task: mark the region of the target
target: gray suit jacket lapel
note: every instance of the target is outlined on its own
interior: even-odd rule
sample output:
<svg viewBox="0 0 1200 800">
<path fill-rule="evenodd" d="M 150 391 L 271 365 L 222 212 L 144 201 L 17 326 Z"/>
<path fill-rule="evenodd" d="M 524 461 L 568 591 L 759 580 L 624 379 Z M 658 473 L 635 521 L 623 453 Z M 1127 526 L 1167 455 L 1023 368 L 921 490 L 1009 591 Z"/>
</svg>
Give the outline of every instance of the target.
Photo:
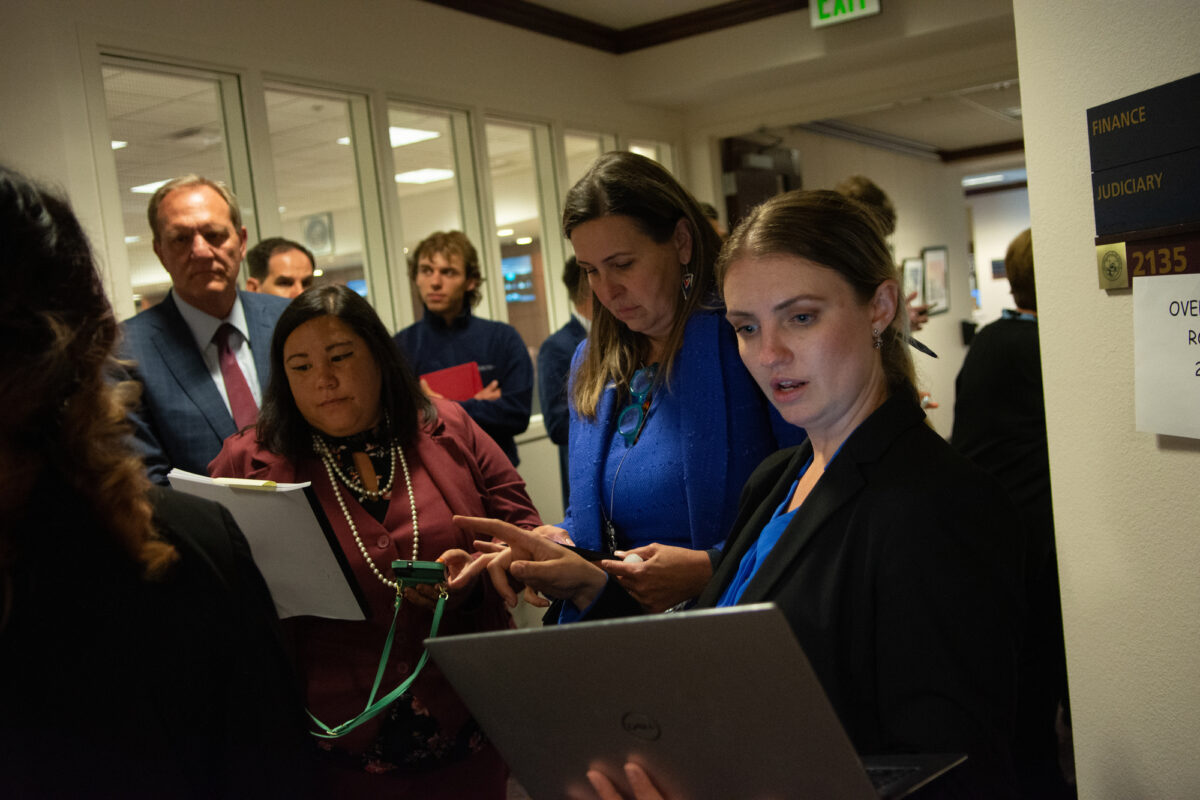
<svg viewBox="0 0 1200 800">
<path fill-rule="evenodd" d="M 163 305 L 170 304 L 163 318 L 165 323 L 154 338 L 153 342 L 166 368 L 201 412 L 215 433 L 222 439 L 235 432 L 234 422 L 217 389 L 198 349 L 193 335 L 174 303 L 172 295 L 163 300 Z M 163 424 L 170 425 L 170 420 L 164 420 Z"/>
<path fill-rule="evenodd" d="M 250 344 L 261 390 L 265 395 L 270 375 L 270 349 L 273 332 L 278 315 L 270 317 L 263 313 L 263 308 L 244 292 L 239 292 L 242 299 L 250 336 Z"/>
</svg>

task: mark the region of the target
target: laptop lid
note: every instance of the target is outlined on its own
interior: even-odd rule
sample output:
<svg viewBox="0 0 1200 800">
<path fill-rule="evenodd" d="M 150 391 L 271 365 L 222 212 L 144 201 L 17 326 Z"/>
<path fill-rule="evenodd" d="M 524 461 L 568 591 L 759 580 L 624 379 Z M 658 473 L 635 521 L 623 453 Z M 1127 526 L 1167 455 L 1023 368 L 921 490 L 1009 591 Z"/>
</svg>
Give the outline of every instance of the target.
<svg viewBox="0 0 1200 800">
<path fill-rule="evenodd" d="M 859 800 L 904 796 L 903 786 L 878 795 L 784 617 L 773 604 L 766 603 L 555 626 L 427 639 L 429 652 L 503 756 L 519 782 L 535 800 L 597 797 L 585 778 L 588 769 L 602 770 L 624 793 L 630 791 L 621 766 L 629 759 L 644 766 L 667 797 L 708 798 L 841 798 Z M 890 765 L 911 774 L 902 782 L 922 785 L 947 759 L 926 766 L 889 756 Z"/>
</svg>

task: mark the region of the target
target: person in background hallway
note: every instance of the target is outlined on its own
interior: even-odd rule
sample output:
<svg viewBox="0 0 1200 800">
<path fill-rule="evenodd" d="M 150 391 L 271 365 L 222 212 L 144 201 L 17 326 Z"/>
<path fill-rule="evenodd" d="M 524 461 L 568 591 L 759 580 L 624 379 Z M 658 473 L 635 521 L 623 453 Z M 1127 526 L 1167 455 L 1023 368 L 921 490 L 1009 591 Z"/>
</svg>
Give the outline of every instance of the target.
<svg viewBox="0 0 1200 800">
<path fill-rule="evenodd" d="M 844 180 L 836 187 L 836 191 L 863 204 L 878 216 L 886 237 L 891 237 L 895 231 L 896 213 L 894 206 L 885 192 L 871 180 L 861 175 L 854 175 Z M 929 305 L 914 306 L 913 303 L 918 293 L 914 288 L 904 299 L 909 319 L 910 331 L 919 331 L 929 320 Z"/>
<path fill-rule="evenodd" d="M 612 152 L 602 156 L 567 194 L 562 225 L 594 296 L 592 328 L 571 367 L 569 502 L 562 528 L 544 531 L 590 549 L 615 554 L 603 563 L 648 607 L 660 610 L 694 597 L 712 575 L 709 549 L 720 543 L 735 513 L 739 488 L 759 460 L 783 444 L 801 441 L 803 433 L 774 415 L 738 358 L 733 331 L 719 313 L 713 269 L 721 243 L 693 197 L 658 162 L 630 152 Z M 638 560 L 625 562 L 619 554 L 632 553 Z"/>
<path fill-rule="evenodd" d="M 498 443 L 515 467 L 519 462 L 515 437 L 527 429 L 531 414 L 533 390 L 533 363 L 518 331 L 510 325 L 473 316 L 470 309 L 482 299 L 479 287 L 483 278 L 476 249 L 462 232 L 434 232 L 415 247 L 410 258 L 409 275 L 420 296 L 425 309 L 424 318 L 397 333 L 395 339 L 418 376 L 473 361 L 478 364 L 483 387 L 473 398 L 460 402 L 468 414 Z M 427 393 L 435 395 L 423 384 Z"/>
<path fill-rule="evenodd" d="M 568 449 L 569 415 L 567 397 L 569 372 L 572 359 L 579 344 L 586 338 L 592 315 L 592 293 L 581 273 L 576 258 L 572 255 L 564 266 L 562 279 L 567 288 L 573 307 L 571 320 L 544 341 L 538 352 L 537 367 L 539 396 L 543 417 L 548 435 L 558 447 L 564 509 L 569 502 Z"/>
<path fill-rule="evenodd" d="M 275 295 L 291 300 L 313 285 L 315 270 L 315 261 L 312 252 L 299 243 L 280 237 L 272 237 L 261 241 L 247 252 L 246 257 L 248 272 L 246 287 L 248 291 Z"/>
<path fill-rule="evenodd" d="M 1010 754 L 1023 604 L 1021 543 L 1011 535 L 1016 513 L 999 484 L 951 448 L 929 425 L 919 403 L 896 270 L 874 215 L 835 191 L 783 193 L 758 206 L 732 233 L 716 269 L 728 320 L 736 331 L 741 356 L 758 385 L 788 422 L 809 432 L 806 443 L 769 455 L 746 482 L 731 534 L 717 557 L 715 575 L 698 597 L 699 608 L 772 601 L 784 613 L 858 753 L 967 753 L 969 760 L 921 791 L 924 798 L 1012 798 Z M 564 618 L 593 619 L 641 612 L 641 606 L 602 570 L 552 541 L 495 520 L 459 519 L 459 526 L 508 542 L 472 566 L 491 572 L 500 591 L 510 590 L 500 567 L 525 585 L 565 601 Z M 788 742 L 777 742 L 776 757 L 788 758 Z M 744 658 L 770 658 L 772 654 L 747 652 Z"/>
<path fill-rule="evenodd" d="M 996 477 L 1009 493 L 1022 516 L 1031 558 L 1027 566 L 1030 613 L 1023 659 L 1017 733 L 1014 748 L 1024 798 L 1074 798 L 1060 766 L 1056 719 L 1060 706 L 1068 710 L 1067 677 L 1057 567 L 1040 354 L 1031 232 L 1028 228 L 1012 240 L 1005 255 L 1005 265 L 1016 309 L 1005 309 L 1001 318 L 979 331 L 973 339 L 956 381 L 956 401 L 951 443 L 961 453 Z"/>
<path fill-rule="evenodd" d="M 541 524 L 520 477 L 498 445 L 454 402 L 425 396 L 405 360 L 369 303 L 345 285 L 316 286 L 295 299 L 279 320 L 270 351 L 273 372 L 257 427 L 231 437 L 209 467 L 211 476 L 310 483 L 372 613 L 365 622 L 299 617 L 284 620 L 304 680 L 307 705 L 317 718 L 334 727 L 362 712 L 376 675 L 381 649 L 391 628 L 397 591 L 391 568 L 392 560 L 441 560 L 448 568 L 447 602 L 438 635 L 505 629 L 513 624 L 501 600 L 484 581 L 454 579 L 471 558 L 472 537 L 452 524 L 452 514 L 487 514 L 530 529 Z M 507 768 L 435 665 L 429 661 L 409 689 L 376 718 L 322 748 L 320 765 L 330 798 L 412 797 L 423 800 L 504 799 Z M 383 680 L 381 696 L 411 676 L 430 633 L 437 591 L 430 585 L 406 589 L 397 621 L 396 643 Z"/>
<path fill-rule="evenodd" d="M 126 412 L 139 387 L 108 379 L 118 327 L 83 231 L 67 204 L 10 169 L 0 167 L 0 336 L 5 374 L 0 385 L 0 648 L 0 797 L 207 798 L 309 796 L 314 748 L 306 732 L 300 695 L 283 647 L 269 592 L 234 521 L 220 505 L 152 486 L 130 442 Z"/>
<path fill-rule="evenodd" d="M 698 204 L 719 238 L 723 241 L 728 237 L 728 231 L 721 222 L 719 216 L 717 209 L 711 203 L 702 202 Z"/>
<path fill-rule="evenodd" d="M 288 303 L 281 297 L 238 291 L 236 281 L 246 247 L 246 233 L 236 199 L 225 185 L 193 174 L 170 180 L 156 191 L 147 206 L 154 251 L 172 279 L 172 289 L 161 303 L 134 316 L 123 324 L 122 357 L 135 362 L 133 377 L 144 385 L 140 406 L 131 417 L 151 481 L 165 485 L 172 466 L 202 475 L 226 437 L 255 421 L 262 390 L 270 375 L 267 353 L 274 324 Z"/>
</svg>

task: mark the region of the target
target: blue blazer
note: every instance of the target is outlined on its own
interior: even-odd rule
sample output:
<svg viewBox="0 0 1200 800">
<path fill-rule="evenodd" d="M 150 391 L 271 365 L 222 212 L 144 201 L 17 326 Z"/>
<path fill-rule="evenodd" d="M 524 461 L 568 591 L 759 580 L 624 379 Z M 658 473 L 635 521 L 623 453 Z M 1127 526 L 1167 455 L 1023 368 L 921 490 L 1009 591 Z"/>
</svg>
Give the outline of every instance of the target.
<svg viewBox="0 0 1200 800">
<path fill-rule="evenodd" d="M 683 345 L 676 359 L 669 390 L 687 399 L 681 429 L 693 434 L 678 443 L 680 479 L 686 495 L 687 517 L 678 521 L 695 549 L 707 549 L 723 542 L 736 515 L 741 487 L 756 467 L 769 453 L 804 441 L 805 431 L 784 421 L 763 396 L 739 357 L 734 331 L 719 313 L 701 310 L 687 324 Z M 572 405 L 570 410 L 569 455 L 570 501 L 563 524 L 578 546 L 601 550 L 603 471 L 617 412 L 615 387 L 610 386 L 601 394 L 594 422 L 580 416 Z M 590 339 L 577 348 L 571 375 L 575 374 Z"/>
<path fill-rule="evenodd" d="M 204 475 L 209 462 L 218 454 L 225 438 L 236 432 L 234 421 L 208 371 L 191 332 L 170 293 L 161 303 L 123 322 L 122 357 L 136 362 L 131 376 L 144 385 L 140 409 L 131 416 L 137 444 L 144 457 L 151 481 L 166 485 L 166 475 L 172 467 Z M 250 344 L 260 385 L 265 391 L 270 375 L 269 353 L 273 328 L 289 301 L 276 296 L 239 291 L 250 335 Z"/>
</svg>

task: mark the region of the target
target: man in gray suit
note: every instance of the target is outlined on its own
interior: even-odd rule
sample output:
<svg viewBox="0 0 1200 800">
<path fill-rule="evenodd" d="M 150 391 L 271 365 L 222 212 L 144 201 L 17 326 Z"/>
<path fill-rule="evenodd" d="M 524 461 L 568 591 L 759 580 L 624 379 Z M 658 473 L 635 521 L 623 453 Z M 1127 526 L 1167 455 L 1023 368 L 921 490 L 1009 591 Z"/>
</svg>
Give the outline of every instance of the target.
<svg viewBox="0 0 1200 800">
<path fill-rule="evenodd" d="M 124 322 L 123 356 L 136 362 L 133 377 L 143 384 L 142 406 L 132 420 L 151 480 L 163 484 L 171 467 L 204 474 L 227 436 L 254 422 L 269 375 L 269 350 L 272 331 L 287 302 L 279 297 L 237 291 L 237 277 L 246 249 L 246 233 L 236 199 L 224 184 L 192 174 L 171 180 L 157 190 L 148 205 L 148 220 L 154 236 L 153 249 L 172 280 L 172 289 L 161 303 Z"/>
</svg>

